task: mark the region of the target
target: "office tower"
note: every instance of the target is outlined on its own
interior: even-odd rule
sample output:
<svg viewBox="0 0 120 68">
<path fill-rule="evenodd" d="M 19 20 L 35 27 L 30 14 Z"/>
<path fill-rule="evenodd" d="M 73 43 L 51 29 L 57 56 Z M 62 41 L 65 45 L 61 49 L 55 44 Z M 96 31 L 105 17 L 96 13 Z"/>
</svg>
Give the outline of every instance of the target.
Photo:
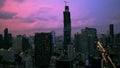
<svg viewBox="0 0 120 68">
<path fill-rule="evenodd" d="M 4 33 L 4 44 L 3 48 L 6 49 L 10 49 L 8 48 L 12 47 L 12 34 L 10 33 L 8 33 L 8 28 L 5 28 Z"/>
<path fill-rule="evenodd" d="M 35 45 L 35 65 L 39 68 L 48 68 L 50 61 L 51 55 L 52 57 L 53 49 L 52 50 L 53 47 L 52 34 L 50 33 L 35 33 L 35 37 L 34 41 Z"/>
<path fill-rule="evenodd" d="M 119 33 L 117 34 L 116 34 L 114 38 L 115 38 L 114 49 L 113 48 L 115 55 L 117 55 L 120 60 L 120 33 Z"/>
<path fill-rule="evenodd" d="M 13 47 L 16 52 L 23 50 L 22 49 L 22 35 L 16 35 L 18 36 L 14 38 L 13 41 Z"/>
<path fill-rule="evenodd" d="M 54 47 L 56 47 L 55 38 L 55 31 L 53 31 L 51 32 L 52 36 L 52 39 Z"/>
<path fill-rule="evenodd" d="M 4 44 L 3 48 L 5 49 L 9 49 L 9 39 L 8 28 L 5 28 L 4 33 Z"/>
<path fill-rule="evenodd" d="M 73 59 L 72 59 L 73 58 L 72 56 L 74 55 L 70 54 L 71 51 L 73 51 L 72 47 L 73 47 L 73 45 L 71 45 L 71 18 L 70 18 L 69 6 L 67 6 L 65 5 L 65 11 L 63 12 L 63 15 L 64 15 L 64 43 L 63 44 L 64 45 L 64 57 L 59 60 L 56 60 L 56 68 L 72 68 L 73 66 L 72 66 L 73 63 L 72 62 Z M 65 1 L 66 4 L 67 2 Z M 72 58 L 71 58 L 72 57 Z"/>
<path fill-rule="evenodd" d="M 74 42 L 75 52 L 78 53 L 79 53 L 81 49 L 80 50 L 80 46 L 81 42 L 80 44 L 81 38 L 81 34 L 77 33 L 74 35 Z"/>
<path fill-rule="evenodd" d="M 25 36 L 23 36 L 22 39 L 22 51 L 26 51 L 30 49 L 30 44 L 28 38 Z"/>
<path fill-rule="evenodd" d="M 0 48 L 4 47 L 3 46 L 3 37 L 1 33 L 0 35 Z"/>
<path fill-rule="evenodd" d="M 90 28 L 86 27 L 85 29 L 82 29 L 81 34 L 80 46 L 81 52 L 83 56 L 82 57 L 84 58 L 82 58 L 85 62 L 86 58 L 88 61 L 89 57 L 95 57 L 97 54 L 97 30 L 94 28 Z"/>
<path fill-rule="evenodd" d="M 103 47 L 106 48 L 107 48 L 107 37 L 103 32 L 100 37 L 100 42 L 101 42 Z"/>
<path fill-rule="evenodd" d="M 65 11 L 63 12 L 64 18 L 64 48 L 66 52 L 68 48 L 69 47 L 67 47 L 70 42 L 71 44 L 71 21 L 69 9 L 69 6 L 65 6 Z"/>
<path fill-rule="evenodd" d="M 115 46 L 114 51 L 115 49 L 115 53 L 120 55 L 120 33 L 119 33 L 115 35 Z"/>
<path fill-rule="evenodd" d="M 8 33 L 9 43 L 9 48 L 12 47 L 12 40 L 13 38 L 11 33 Z"/>
<path fill-rule="evenodd" d="M 110 23 L 109 28 L 110 40 L 109 44 L 110 42 L 109 46 L 110 44 L 111 49 L 112 48 L 114 44 L 114 26 L 115 25 L 111 24 Z"/>
<path fill-rule="evenodd" d="M 24 52 L 29 50 L 30 48 L 30 44 L 27 37 L 23 35 L 16 35 L 18 36 L 14 38 L 13 41 L 13 47 L 16 52 L 23 51 Z"/>
</svg>

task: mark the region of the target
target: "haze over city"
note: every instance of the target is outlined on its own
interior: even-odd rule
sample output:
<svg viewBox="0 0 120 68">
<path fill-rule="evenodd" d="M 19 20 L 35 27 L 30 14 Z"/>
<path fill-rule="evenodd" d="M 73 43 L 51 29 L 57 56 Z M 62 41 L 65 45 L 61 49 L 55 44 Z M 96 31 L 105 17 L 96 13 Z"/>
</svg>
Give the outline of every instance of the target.
<svg viewBox="0 0 120 68">
<path fill-rule="evenodd" d="M 63 31 L 63 15 L 64 7 L 65 5 L 64 0 L 27 0 L 0 0 L 0 33 L 3 33 L 4 29 L 7 28 L 8 28 L 10 32 L 14 35 L 21 34 L 25 34 L 32 35 L 36 32 L 48 32 L 53 30 L 55 31 L 57 35 L 62 35 Z M 109 24 L 114 24 L 115 28 L 115 32 L 120 32 L 118 29 L 120 29 L 120 6 L 120 1 L 118 0 L 91 0 L 65 0 L 68 1 L 67 5 L 69 5 L 71 14 L 71 17 L 72 33 L 79 32 L 80 32 L 81 29 L 85 27 L 93 27 L 97 28 L 98 32 L 107 32 Z"/>
</svg>

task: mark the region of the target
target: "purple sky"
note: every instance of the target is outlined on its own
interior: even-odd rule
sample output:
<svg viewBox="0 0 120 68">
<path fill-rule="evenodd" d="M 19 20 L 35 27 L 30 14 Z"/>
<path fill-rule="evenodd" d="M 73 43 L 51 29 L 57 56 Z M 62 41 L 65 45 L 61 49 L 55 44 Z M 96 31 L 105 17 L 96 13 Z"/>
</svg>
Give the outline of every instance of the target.
<svg viewBox="0 0 120 68">
<path fill-rule="evenodd" d="M 21 34 L 30 34 L 34 35 L 35 32 L 41 32 L 52 31 L 52 30 L 56 31 L 57 36 L 58 35 L 61 35 L 63 31 L 63 15 L 64 7 L 65 5 L 64 0 L 0 0 L 0 33 L 3 33 L 3 31 L 6 27 L 10 30 L 8 31 L 14 34 L 14 35 Z M 115 32 L 120 32 L 120 11 L 120 0 L 65 0 L 69 2 L 68 4 L 70 8 L 72 24 L 72 33 L 79 32 L 80 32 L 82 28 L 87 27 L 94 27 L 98 29 L 98 32 L 107 32 L 109 24 L 115 24 Z"/>
</svg>

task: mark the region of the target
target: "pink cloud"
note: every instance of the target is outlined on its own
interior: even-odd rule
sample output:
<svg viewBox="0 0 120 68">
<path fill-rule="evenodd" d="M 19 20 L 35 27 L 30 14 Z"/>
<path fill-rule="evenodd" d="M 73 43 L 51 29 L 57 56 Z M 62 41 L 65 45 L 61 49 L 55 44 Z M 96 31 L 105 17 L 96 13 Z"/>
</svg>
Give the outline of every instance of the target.
<svg viewBox="0 0 120 68">
<path fill-rule="evenodd" d="M 0 11 L 5 12 L 6 12 L 6 18 L 7 19 L 4 19 L 0 18 L 0 27 L 3 29 L 0 29 L 0 30 L 4 30 L 4 28 L 8 27 L 11 31 L 18 34 L 23 33 L 35 33 L 33 32 L 38 31 L 51 30 L 61 28 L 62 30 L 63 26 L 63 17 L 64 5 L 64 1 L 60 0 L 27 0 L 22 0 L 18 1 L 12 0 L 6 0 L 6 2 L 4 2 L 4 6 L 3 4 L 1 9 L 0 7 Z M 102 23 L 100 22 L 105 22 L 107 21 L 106 20 L 102 18 L 106 15 L 107 18 L 107 12 L 105 15 L 105 13 L 100 11 L 102 8 L 97 7 L 97 2 L 98 1 L 93 0 L 93 2 L 89 1 L 77 0 L 74 1 L 68 0 L 70 3 L 67 5 L 70 5 L 71 19 L 72 28 L 78 27 L 89 26 L 93 26 L 98 24 L 99 25 Z M 119 19 L 118 15 L 112 17 L 115 18 L 115 21 L 116 21 L 116 18 Z M 106 22 L 114 21 L 114 20 L 109 20 Z M 106 13 L 109 8 L 105 9 Z M 8 16 L 10 16 L 11 14 L 11 17 L 7 17 Z M 101 4 L 100 2 L 99 6 Z M 110 15 L 109 13 L 108 15 Z M 95 1 L 95 4 L 94 2 Z M 105 2 L 104 3 L 105 5 Z"/>
</svg>

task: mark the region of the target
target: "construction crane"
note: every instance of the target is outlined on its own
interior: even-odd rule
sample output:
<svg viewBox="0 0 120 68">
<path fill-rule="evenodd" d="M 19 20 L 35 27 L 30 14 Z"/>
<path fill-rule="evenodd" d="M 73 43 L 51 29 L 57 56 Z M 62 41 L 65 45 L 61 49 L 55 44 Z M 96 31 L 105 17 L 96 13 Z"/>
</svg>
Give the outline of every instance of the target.
<svg viewBox="0 0 120 68">
<path fill-rule="evenodd" d="M 100 53 L 101 51 L 102 59 L 106 62 L 104 63 L 108 63 L 109 60 L 111 64 L 112 64 L 113 68 L 118 68 L 116 66 L 110 57 L 107 53 L 105 49 L 104 49 L 102 45 L 98 40 L 98 44 L 97 48 L 98 46 Z"/>
</svg>

